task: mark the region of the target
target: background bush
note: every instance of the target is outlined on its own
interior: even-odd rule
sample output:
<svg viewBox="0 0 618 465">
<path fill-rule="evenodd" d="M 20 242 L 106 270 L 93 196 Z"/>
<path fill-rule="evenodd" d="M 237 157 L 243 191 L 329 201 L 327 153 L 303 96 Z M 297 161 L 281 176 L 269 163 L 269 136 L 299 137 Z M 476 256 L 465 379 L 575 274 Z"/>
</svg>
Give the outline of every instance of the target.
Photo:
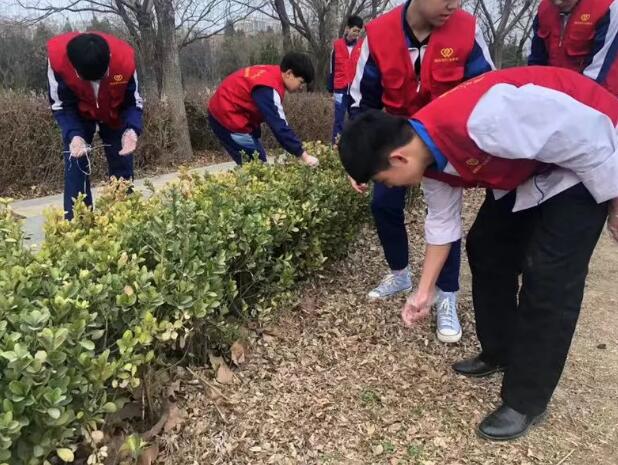
<svg viewBox="0 0 618 465">
<path fill-rule="evenodd" d="M 62 146 L 60 132 L 51 114 L 46 96 L 29 93 L 0 90 L 0 195 L 7 196 L 37 194 L 38 190 L 62 190 L 63 180 Z M 287 96 L 285 100 L 286 114 L 292 126 L 303 140 L 329 140 L 332 123 L 332 104 L 328 94 L 308 93 Z M 175 161 L 167 155 L 172 152 L 172 134 L 164 103 L 146 105 L 144 133 L 140 139 L 136 160 L 137 170 L 176 165 Z M 188 97 L 186 104 L 192 145 L 195 151 L 214 150 L 220 151 L 221 147 L 208 127 L 205 106 L 209 96 L 196 93 Z M 93 156 L 93 180 L 104 179 L 107 169 L 104 154 L 100 151 Z M 278 146 L 269 130 L 264 126 L 264 143 L 271 149 Z"/>
<path fill-rule="evenodd" d="M 351 190 L 331 147 L 309 143 L 309 149 L 320 157 L 321 166 L 313 170 L 294 162 L 282 165 L 249 164 L 232 172 L 215 177 L 182 176 L 179 182 L 145 200 L 140 194 L 127 195 L 121 185 L 108 186 L 98 200 L 96 212 L 78 206 L 74 222 L 65 222 L 58 210 L 50 215 L 46 224 L 46 240 L 39 253 L 23 247 L 21 230 L 4 205 L 0 210 L 0 396 L 0 464 L 39 465 L 58 448 L 73 449 L 82 434 L 99 428 L 106 412 L 114 412 L 138 385 L 145 368 L 183 354 L 186 360 L 203 360 L 209 350 L 225 345 L 247 319 L 262 316 L 290 300 L 293 287 L 301 279 L 324 266 L 325 261 L 344 255 L 358 231 L 366 209 L 363 199 Z"/>
</svg>

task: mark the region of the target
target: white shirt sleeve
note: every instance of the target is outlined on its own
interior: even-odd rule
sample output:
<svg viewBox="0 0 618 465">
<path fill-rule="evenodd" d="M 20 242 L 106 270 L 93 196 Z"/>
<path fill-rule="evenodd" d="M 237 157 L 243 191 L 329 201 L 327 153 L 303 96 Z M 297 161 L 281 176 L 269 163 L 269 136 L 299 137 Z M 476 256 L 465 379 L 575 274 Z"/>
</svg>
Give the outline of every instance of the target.
<svg viewBox="0 0 618 465">
<path fill-rule="evenodd" d="M 454 187 L 440 181 L 425 177 L 422 181 L 422 187 L 428 210 L 425 222 L 425 236 L 427 244 L 436 245 L 442 245 L 454 242 L 462 237 L 462 219 L 461 221 L 463 190 L 461 187 Z"/>
<path fill-rule="evenodd" d="M 480 149 L 496 157 L 515 159 L 533 159 L 570 170 L 576 175 L 599 203 L 618 197 L 618 136 L 613 123 L 608 116 L 560 91 L 532 84 L 517 87 L 509 84 L 496 84 L 478 102 L 468 121 L 468 133 Z"/>
</svg>

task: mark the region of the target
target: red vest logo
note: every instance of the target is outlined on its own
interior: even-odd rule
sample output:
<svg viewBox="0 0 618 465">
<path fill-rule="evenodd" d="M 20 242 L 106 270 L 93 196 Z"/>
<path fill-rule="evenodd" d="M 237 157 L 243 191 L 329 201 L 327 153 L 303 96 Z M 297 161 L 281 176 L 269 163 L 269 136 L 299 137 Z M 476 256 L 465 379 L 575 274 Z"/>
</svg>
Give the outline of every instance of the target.
<svg viewBox="0 0 618 465">
<path fill-rule="evenodd" d="M 578 25 L 588 25 L 588 26 L 592 25 L 590 21 L 591 19 L 591 14 L 587 13 L 585 13 L 580 15 L 579 20 L 576 20 L 574 23 Z"/>
<path fill-rule="evenodd" d="M 454 52 L 453 48 L 443 48 L 442 50 L 441 48 L 440 54 L 441 54 L 443 58 L 451 58 Z"/>
<path fill-rule="evenodd" d="M 442 48 L 440 51 L 440 57 L 434 59 L 435 62 L 454 62 L 458 60 L 458 58 L 455 54 L 455 50 L 454 49 L 450 47 L 445 47 L 447 48 Z"/>
<path fill-rule="evenodd" d="M 128 83 L 123 74 L 116 74 L 112 76 L 112 80 L 109 84 L 113 86 L 118 85 L 123 85 Z"/>
</svg>

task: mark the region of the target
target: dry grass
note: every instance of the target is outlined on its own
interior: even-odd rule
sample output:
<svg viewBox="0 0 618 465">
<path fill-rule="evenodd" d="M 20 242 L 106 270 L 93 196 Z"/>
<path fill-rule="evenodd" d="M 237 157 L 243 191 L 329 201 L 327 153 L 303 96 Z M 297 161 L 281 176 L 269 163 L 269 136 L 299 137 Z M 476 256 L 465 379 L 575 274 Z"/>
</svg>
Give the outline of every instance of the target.
<svg viewBox="0 0 618 465">
<path fill-rule="evenodd" d="M 46 96 L 0 90 L 0 192 L 0 196 L 18 198 L 40 196 L 62 191 L 63 183 L 63 169 L 61 135 L 49 109 Z M 169 156 L 174 150 L 170 122 L 163 104 L 147 104 L 144 117 L 145 129 L 140 139 L 135 159 L 137 176 L 141 176 L 176 170 L 180 164 L 193 166 L 230 160 L 228 156 L 220 153 L 221 147 L 208 126 L 204 101 L 208 96 L 195 94 L 186 103 L 191 140 L 195 153 L 192 159 L 177 160 Z M 285 101 L 286 113 L 291 125 L 298 133 L 302 140 L 329 140 L 332 123 L 332 104 L 330 98 L 323 94 L 301 94 L 288 96 Z M 93 180 L 97 182 L 106 179 L 107 165 L 102 150 L 97 150 L 93 155 Z M 279 147 L 268 128 L 264 126 L 264 144 L 270 148 Z M 101 145 L 95 141 L 94 146 Z"/>
<path fill-rule="evenodd" d="M 500 377 L 475 381 L 453 375 L 449 364 L 477 351 L 468 286 L 469 276 L 465 274 L 460 308 L 465 335 L 462 343 L 448 346 L 436 342 L 432 321 L 411 332 L 401 327 L 398 313 L 403 300 L 370 303 L 362 296 L 383 271 L 381 251 L 373 231 L 369 228 L 351 257 L 308 285 L 296 310 L 282 313 L 277 321 L 268 322 L 270 333 L 250 332 L 251 351 L 246 364 L 236 371 L 237 383 L 233 386 L 221 386 L 218 394 L 200 379 L 213 380 L 213 374 L 205 368 L 182 377 L 183 398 L 179 401 L 189 417 L 181 431 L 166 435 L 161 442 L 164 463 L 176 465 L 219 464 L 306 464 L 523 465 L 527 464 L 614 465 L 618 463 L 617 439 L 618 409 L 616 405 L 618 378 L 617 328 L 610 316 L 616 306 L 606 296 L 615 294 L 612 277 L 618 269 L 618 256 L 604 242 L 595 260 L 581 325 L 568 369 L 552 404 L 548 420 L 523 439 L 507 444 L 490 443 L 476 438 L 474 427 L 498 400 Z M 418 251 L 422 243 L 418 206 L 410 216 L 412 250 Z M 467 198 L 467 213 L 475 212 L 482 194 L 478 191 Z M 596 349 L 599 343 L 607 344 L 606 350 Z"/>
</svg>

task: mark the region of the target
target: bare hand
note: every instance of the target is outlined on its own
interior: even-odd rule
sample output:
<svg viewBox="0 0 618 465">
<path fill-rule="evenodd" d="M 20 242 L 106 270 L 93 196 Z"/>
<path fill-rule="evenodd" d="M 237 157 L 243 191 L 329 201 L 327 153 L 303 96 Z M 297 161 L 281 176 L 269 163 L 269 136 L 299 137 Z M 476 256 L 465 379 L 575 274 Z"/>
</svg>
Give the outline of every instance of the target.
<svg viewBox="0 0 618 465">
<path fill-rule="evenodd" d="M 365 194 L 368 190 L 368 185 L 363 183 L 360 184 L 355 181 L 351 176 L 348 176 L 350 182 L 354 190 L 360 194 Z"/>
<path fill-rule="evenodd" d="M 317 158 L 310 155 L 306 152 L 303 152 L 303 153 L 300 158 L 301 162 L 306 165 L 312 167 L 316 167 L 319 165 L 319 161 Z"/>
<path fill-rule="evenodd" d="M 123 134 L 121 141 L 122 148 L 119 152 L 119 156 L 124 156 L 132 154 L 136 150 L 138 137 L 136 133 L 133 129 L 127 129 Z"/>
<path fill-rule="evenodd" d="M 430 313 L 431 308 L 435 301 L 436 295 L 435 289 L 429 292 L 420 292 L 418 290 L 408 298 L 401 313 L 403 324 L 407 327 L 412 327 L 413 325 L 427 317 Z"/>
</svg>

